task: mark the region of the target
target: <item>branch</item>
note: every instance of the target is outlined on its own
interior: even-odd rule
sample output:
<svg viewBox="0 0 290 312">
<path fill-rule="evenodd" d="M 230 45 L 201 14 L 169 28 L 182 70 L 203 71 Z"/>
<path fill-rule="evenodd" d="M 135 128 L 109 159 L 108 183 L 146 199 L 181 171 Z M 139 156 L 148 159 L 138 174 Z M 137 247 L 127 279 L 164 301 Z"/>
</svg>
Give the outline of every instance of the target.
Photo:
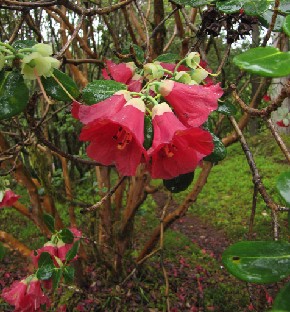
<svg viewBox="0 0 290 312">
<path fill-rule="evenodd" d="M 22 256 L 27 257 L 27 258 L 31 256 L 32 250 L 30 249 L 25 245 L 16 239 L 16 238 L 4 231 L 0 230 L 0 240 L 4 245 L 6 247 L 12 250 L 17 250 Z"/>
</svg>

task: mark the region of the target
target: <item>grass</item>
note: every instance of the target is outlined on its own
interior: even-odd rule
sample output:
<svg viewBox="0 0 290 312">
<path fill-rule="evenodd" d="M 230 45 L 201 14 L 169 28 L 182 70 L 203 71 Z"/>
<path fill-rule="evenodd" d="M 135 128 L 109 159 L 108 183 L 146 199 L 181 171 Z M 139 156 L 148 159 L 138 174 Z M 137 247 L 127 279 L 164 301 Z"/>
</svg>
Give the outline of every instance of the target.
<svg viewBox="0 0 290 312">
<path fill-rule="evenodd" d="M 214 226 L 224 229 L 228 236 L 235 240 L 245 238 L 248 231 L 249 218 L 251 214 L 253 191 L 252 175 L 244 154 L 240 145 L 237 143 L 228 148 L 228 153 L 226 158 L 215 166 L 209 176 L 207 183 L 198 197 L 197 202 L 192 205 L 190 212 L 199 216 L 207 220 Z M 267 191 L 274 201 L 283 205 L 285 203 L 281 199 L 276 189 L 276 179 L 279 174 L 284 171 L 289 170 L 288 164 L 286 164 L 284 156 L 279 149 L 275 142 L 271 141 L 267 135 L 263 134 L 249 139 L 249 144 L 254 156 L 255 161 Z M 254 231 L 257 239 L 271 239 L 272 235 L 271 226 L 271 213 L 259 194 L 257 204 Z M 180 201 L 190 190 L 174 195 L 175 201 Z M 280 214 L 281 225 L 285 224 L 286 215 Z M 198 173 L 202 169 L 196 169 Z"/>
</svg>

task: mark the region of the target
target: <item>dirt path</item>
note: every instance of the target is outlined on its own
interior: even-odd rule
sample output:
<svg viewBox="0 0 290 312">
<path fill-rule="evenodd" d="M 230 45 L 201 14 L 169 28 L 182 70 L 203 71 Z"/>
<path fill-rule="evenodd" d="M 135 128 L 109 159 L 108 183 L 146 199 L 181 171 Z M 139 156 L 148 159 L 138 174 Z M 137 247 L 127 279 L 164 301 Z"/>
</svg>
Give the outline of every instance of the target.
<svg viewBox="0 0 290 312">
<path fill-rule="evenodd" d="M 209 254 L 218 260 L 220 260 L 223 252 L 230 244 L 230 241 L 227 237 L 223 230 L 215 229 L 210 223 L 203 220 L 196 215 L 190 214 L 192 213 L 187 213 L 185 216 L 175 222 L 171 227 L 172 230 L 178 231 L 187 236 L 192 242 L 200 247 L 200 249 L 205 250 Z M 154 200 L 160 209 L 165 205 L 167 197 L 161 190 L 153 195 Z M 178 206 L 177 202 L 173 201 L 170 205 L 168 210 L 171 211 L 175 210 Z"/>
</svg>

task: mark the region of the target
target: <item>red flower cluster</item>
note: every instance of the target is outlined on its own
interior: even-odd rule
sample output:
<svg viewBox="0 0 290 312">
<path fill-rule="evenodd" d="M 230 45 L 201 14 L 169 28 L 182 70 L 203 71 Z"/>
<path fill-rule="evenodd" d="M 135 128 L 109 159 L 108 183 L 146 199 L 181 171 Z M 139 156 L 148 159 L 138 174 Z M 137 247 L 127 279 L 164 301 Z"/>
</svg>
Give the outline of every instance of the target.
<svg viewBox="0 0 290 312">
<path fill-rule="evenodd" d="M 50 300 L 43 292 L 40 281 L 34 276 L 29 276 L 29 277 L 20 281 L 15 281 L 9 289 L 4 289 L 2 293 L 3 299 L 8 303 L 15 306 L 14 312 L 26 312 L 43 311 L 41 306 L 46 306 L 47 309 L 50 305 Z"/>
<path fill-rule="evenodd" d="M 8 303 L 15 306 L 14 312 L 36 312 L 47 311 L 47 308 L 50 307 L 50 301 L 48 297 L 43 293 L 43 288 L 48 289 L 52 289 L 52 279 L 42 281 L 38 280 L 35 275 L 32 275 L 20 281 L 15 281 L 8 289 L 4 289 L 2 293 L 3 299 Z M 36 251 L 36 254 L 32 253 L 31 255 L 33 264 L 38 268 L 38 261 L 40 256 L 42 252 L 48 252 L 51 256 L 53 260 L 56 267 L 60 267 L 61 263 L 64 263 L 66 259 L 66 255 L 73 245 L 74 244 L 66 244 L 59 239 L 56 244 L 52 243 L 51 241 L 47 243 L 41 248 Z M 70 228 L 70 230 L 74 236 L 74 242 L 80 239 L 82 233 L 78 229 L 74 228 Z M 45 306 L 45 310 L 41 309 Z M 77 258 L 75 257 L 73 260 Z"/>
<path fill-rule="evenodd" d="M 20 196 L 16 194 L 12 191 L 9 189 L 8 188 L 5 192 L 1 202 L 0 203 L 0 208 L 4 207 L 8 207 L 13 205 L 20 197 Z"/>
<path fill-rule="evenodd" d="M 153 178 L 170 179 L 179 175 L 193 171 L 202 159 L 213 151 L 214 145 L 210 133 L 199 128 L 207 119 L 209 114 L 218 107 L 217 100 L 222 96 L 223 92 L 219 85 L 210 84 L 206 85 L 189 85 L 168 79 L 157 83 L 156 96 L 162 97 L 166 102 L 154 106 L 152 110 L 152 121 L 154 132 L 153 145 L 147 152 L 143 146 L 144 140 L 144 116 L 152 104 L 147 108 L 145 103 L 146 95 L 139 96 L 134 93 L 132 98 L 129 91 L 119 91 L 109 98 L 91 106 L 82 105 L 77 102 L 73 102 L 72 115 L 85 125 L 80 133 L 80 140 L 90 142 L 87 148 L 87 155 L 103 165 L 115 165 L 117 169 L 124 176 L 135 176 L 137 167 L 141 162 L 146 163 L 147 167 Z M 112 78 L 120 82 L 129 83 L 132 78 L 134 72 L 130 64 L 116 64 L 108 60 L 106 64 Z M 103 73 L 108 80 L 108 73 L 104 69 Z M 151 97 L 151 88 L 147 98 Z"/>
</svg>

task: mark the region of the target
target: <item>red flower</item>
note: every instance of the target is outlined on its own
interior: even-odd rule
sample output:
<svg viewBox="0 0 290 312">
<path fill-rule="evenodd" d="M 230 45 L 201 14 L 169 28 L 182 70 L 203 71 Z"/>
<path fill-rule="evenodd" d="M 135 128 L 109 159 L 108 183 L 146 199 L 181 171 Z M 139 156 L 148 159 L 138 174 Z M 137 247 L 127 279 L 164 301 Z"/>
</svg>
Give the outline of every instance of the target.
<svg viewBox="0 0 290 312">
<path fill-rule="evenodd" d="M 112 96 L 103 101 L 90 106 L 88 105 L 83 105 L 78 102 L 74 101 L 72 104 L 72 108 L 71 112 L 73 117 L 80 120 L 83 124 L 87 124 L 93 121 L 100 119 L 110 118 L 110 117 L 115 115 L 131 98 L 127 91 L 119 91 Z"/>
<path fill-rule="evenodd" d="M 51 255 L 55 265 L 58 266 L 57 262 L 55 260 L 55 256 L 57 257 L 58 255 L 57 246 L 50 241 L 49 241 L 42 247 L 31 253 L 31 257 L 33 265 L 36 267 L 38 267 L 38 261 L 42 253 L 45 252 L 49 253 Z"/>
<path fill-rule="evenodd" d="M 109 80 L 112 79 L 118 82 L 128 85 L 128 90 L 134 92 L 139 92 L 142 88 L 142 83 L 143 79 L 140 75 L 136 74 L 135 73 L 135 68 L 136 68 L 133 62 L 116 64 L 110 60 L 105 61 L 107 69 L 102 69 L 102 73 L 104 77 L 105 80 Z"/>
<path fill-rule="evenodd" d="M 286 125 L 283 120 L 279 120 L 281 121 L 277 121 L 276 124 L 281 127 L 284 127 L 285 128 L 289 126 L 289 125 L 290 124 Z"/>
<path fill-rule="evenodd" d="M 80 136 L 80 140 L 91 142 L 87 149 L 88 156 L 104 165 L 116 165 L 118 171 L 123 175 L 130 176 L 135 175 L 136 169 L 142 160 L 142 155 L 146 155 L 146 152 L 143 146 L 144 136 L 144 120 L 145 104 L 141 99 L 133 98 L 127 102 L 125 106 L 114 115 L 105 119 L 96 120 L 86 125 L 82 130 Z"/>
<path fill-rule="evenodd" d="M 211 134 L 210 133 L 199 128 L 188 128 L 181 123 L 166 103 L 162 103 L 154 107 L 152 111 L 153 118 L 154 136 L 152 147 L 148 151 L 151 162 L 150 166 L 150 170 L 152 178 L 170 179 L 183 174 L 193 171 L 197 166 L 201 159 L 210 154 L 214 147 Z"/>
<path fill-rule="evenodd" d="M 204 123 L 207 119 L 209 114 L 218 107 L 217 100 L 222 96 L 223 92 L 219 85 L 220 84 L 214 85 L 205 86 L 199 85 L 188 85 L 181 83 L 175 82 L 171 80 L 166 80 L 160 83 L 159 92 L 173 108 L 177 116 L 185 126 L 197 127 Z"/>
<path fill-rule="evenodd" d="M 50 301 L 48 297 L 42 292 L 40 281 L 35 277 L 30 276 L 23 280 L 14 282 L 9 289 L 4 289 L 2 294 L 3 299 L 10 304 L 15 306 L 15 311 L 21 312 L 25 312 L 42 311 L 41 305 L 46 305 L 46 307 L 50 307 Z"/>
<path fill-rule="evenodd" d="M 0 203 L 0 208 L 7 206 L 12 206 L 20 197 L 20 196 L 16 194 L 12 191 L 9 189 L 7 189 L 4 194 L 4 196 L 1 202 Z"/>
<path fill-rule="evenodd" d="M 263 97 L 263 100 L 266 102 L 270 102 L 271 101 L 271 97 L 267 94 L 266 93 Z"/>
</svg>

